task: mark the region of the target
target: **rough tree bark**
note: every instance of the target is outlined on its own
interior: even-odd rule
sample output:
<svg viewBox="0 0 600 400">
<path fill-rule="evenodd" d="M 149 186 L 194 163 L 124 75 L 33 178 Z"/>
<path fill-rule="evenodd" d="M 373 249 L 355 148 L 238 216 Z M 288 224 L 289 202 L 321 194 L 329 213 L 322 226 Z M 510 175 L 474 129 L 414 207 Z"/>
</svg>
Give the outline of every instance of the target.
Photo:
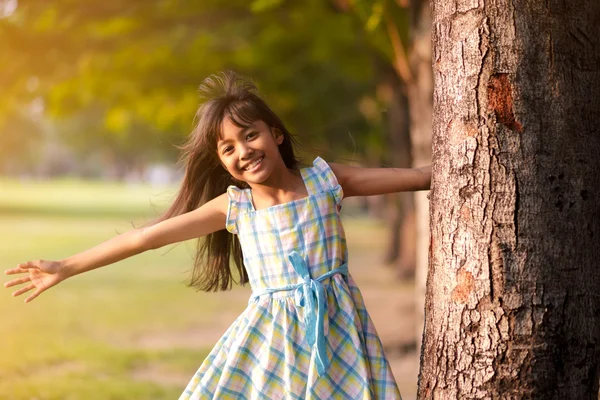
<svg viewBox="0 0 600 400">
<path fill-rule="evenodd" d="M 434 138 L 430 260 L 427 284 L 425 332 L 418 391 L 419 399 L 597 399 L 600 355 L 600 174 L 600 0 L 531 0 L 432 0 L 434 59 Z"/>
</svg>

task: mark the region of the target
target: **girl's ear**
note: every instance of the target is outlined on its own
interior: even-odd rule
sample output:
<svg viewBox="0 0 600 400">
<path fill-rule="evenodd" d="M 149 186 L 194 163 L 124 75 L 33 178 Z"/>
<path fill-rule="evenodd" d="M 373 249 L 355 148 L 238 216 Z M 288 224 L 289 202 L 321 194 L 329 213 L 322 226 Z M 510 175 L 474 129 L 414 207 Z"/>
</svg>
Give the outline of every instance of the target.
<svg viewBox="0 0 600 400">
<path fill-rule="evenodd" d="M 284 137 L 283 133 L 277 128 L 275 127 L 273 127 L 271 131 L 277 144 L 280 145 L 283 143 Z"/>
</svg>

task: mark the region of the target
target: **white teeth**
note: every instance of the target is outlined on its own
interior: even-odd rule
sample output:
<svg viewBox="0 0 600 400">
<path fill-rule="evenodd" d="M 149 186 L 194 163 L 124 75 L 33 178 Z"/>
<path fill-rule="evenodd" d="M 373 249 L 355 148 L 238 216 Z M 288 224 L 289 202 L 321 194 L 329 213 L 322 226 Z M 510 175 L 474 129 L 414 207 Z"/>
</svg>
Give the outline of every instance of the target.
<svg viewBox="0 0 600 400">
<path fill-rule="evenodd" d="M 249 165 L 243 169 L 247 171 L 253 169 L 255 167 L 261 162 L 263 157 L 261 157 Z"/>
</svg>

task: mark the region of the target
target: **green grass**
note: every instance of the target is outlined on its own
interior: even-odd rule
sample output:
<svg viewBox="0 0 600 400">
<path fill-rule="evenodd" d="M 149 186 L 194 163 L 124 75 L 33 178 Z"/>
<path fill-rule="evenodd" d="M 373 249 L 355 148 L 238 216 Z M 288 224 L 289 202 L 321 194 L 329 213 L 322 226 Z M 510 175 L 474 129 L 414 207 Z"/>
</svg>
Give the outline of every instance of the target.
<svg viewBox="0 0 600 400">
<path fill-rule="evenodd" d="M 177 397 L 211 348 L 201 336 L 204 329 L 222 313 L 224 296 L 199 293 L 185 286 L 196 244 L 189 242 L 166 249 L 149 252 L 110 266 L 75 277 L 44 293 L 32 303 L 23 304 L 24 296 L 14 298 L 9 295 L 15 288 L 3 289 L 0 296 L 0 399 L 171 399 Z M 31 259 L 59 259 L 83 250 L 130 228 L 132 222 L 139 225 L 156 215 L 151 203 L 162 209 L 174 193 L 173 189 L 157 189 L 141 186 L 130 187 L 116 184 L 67 181 L 24 184 L 2 179 L 0 183 L 0 269 L 4 270 Z M 245 301 L 227 302 L 232 314 L 243 310 Z M 183 345 L 179 340 L 183 331 L 188 337 Z M 160 339 L 148 340 L 153 334 Z M 4 275 L 4 283 L 11 278 Z"/>
<path fill-rule="evenodd" d="M 148 252 L 116 264 L 75 277 L 46 292 L 29 304 L 23 304 L 24 296 L 11 298 L 12 287 L 0 293 L 0 400 L 99 399 L 172 399 L 178 397 L 215 342 L 247 304 L 249 288 L 236 288 L 231 292 L 206 294 L 186 287 L 195 248 L 195 242 L 187 242 L 169 248 Z M 157 216 L 152 204 L 162 211 L 175 194 L 175 189 L 70 180 L 26 183 L 0 179 L 0 270 L 14 267 L 17 263 L 35 259 L 60 259 L 86 249 Z M 359 218 L 346 210 L 349 239 L 356 244 L 357 260 L 384 241 L 381 224 Z M 367 267 L 352 269 L 359 275 L 371 276 L 373 272 Z M 3 275 L 5 282 L 11 278 Z"/>
<path fill-rule="evenodd" d="M 68 179 L 49 181 L 17 181 L 0 178 L 0 213 L 17 215 L 28 214 L 68 217 L 123 217 L 128 218 L 152 216 L 154 205 L 159 209 L 164 208 L 173 198 L 175 194 L 175 188 L 169 188 L 161 187 L 153 188 L 146 185 L 119 183 L 107 183 L 99 181 L 84 181 Z"/>
</svg>

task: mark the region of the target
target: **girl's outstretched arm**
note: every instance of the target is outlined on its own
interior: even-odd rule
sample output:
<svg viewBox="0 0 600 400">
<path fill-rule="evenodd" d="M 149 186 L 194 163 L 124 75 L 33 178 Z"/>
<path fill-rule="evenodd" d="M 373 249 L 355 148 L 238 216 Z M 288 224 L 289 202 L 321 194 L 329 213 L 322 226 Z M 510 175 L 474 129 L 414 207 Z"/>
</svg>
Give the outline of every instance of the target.
<svg viewBox="0 0 600 400">
<path fill-rule="evenodd" d="M 29 302 L 51 287 L 72 276 L 116 262 L 151 249 L 155 249 L 170 244 L 207 235 L 214 232 L 225 228 L 228 199 L 227 194 L 223 194 L 193 211 L 160 222 L 150 226 L 131 230 L 115 237 L 97 246 L 60 261 L 49 261 L 41 260 L 28 262 L 20 264 L 15 268 L 6 270 L 4 274 L 28 274 L 5 283 L 4 287 L 11 287 L 19 284 L 30 283 L 12 294 L 16 296 L 34 290 L 24 302 Z"/>
<path fill-rule="evenodd" d="M 419 168 L 366 168 L 350 166 L 341 164 L 331 163 L 330 166 L 343 190 L 345 197 L 356 196 L 366 196 L 405 191 L 410 191 L 429 190 L 431 182 L 431 166 Z"/>
</svg>

